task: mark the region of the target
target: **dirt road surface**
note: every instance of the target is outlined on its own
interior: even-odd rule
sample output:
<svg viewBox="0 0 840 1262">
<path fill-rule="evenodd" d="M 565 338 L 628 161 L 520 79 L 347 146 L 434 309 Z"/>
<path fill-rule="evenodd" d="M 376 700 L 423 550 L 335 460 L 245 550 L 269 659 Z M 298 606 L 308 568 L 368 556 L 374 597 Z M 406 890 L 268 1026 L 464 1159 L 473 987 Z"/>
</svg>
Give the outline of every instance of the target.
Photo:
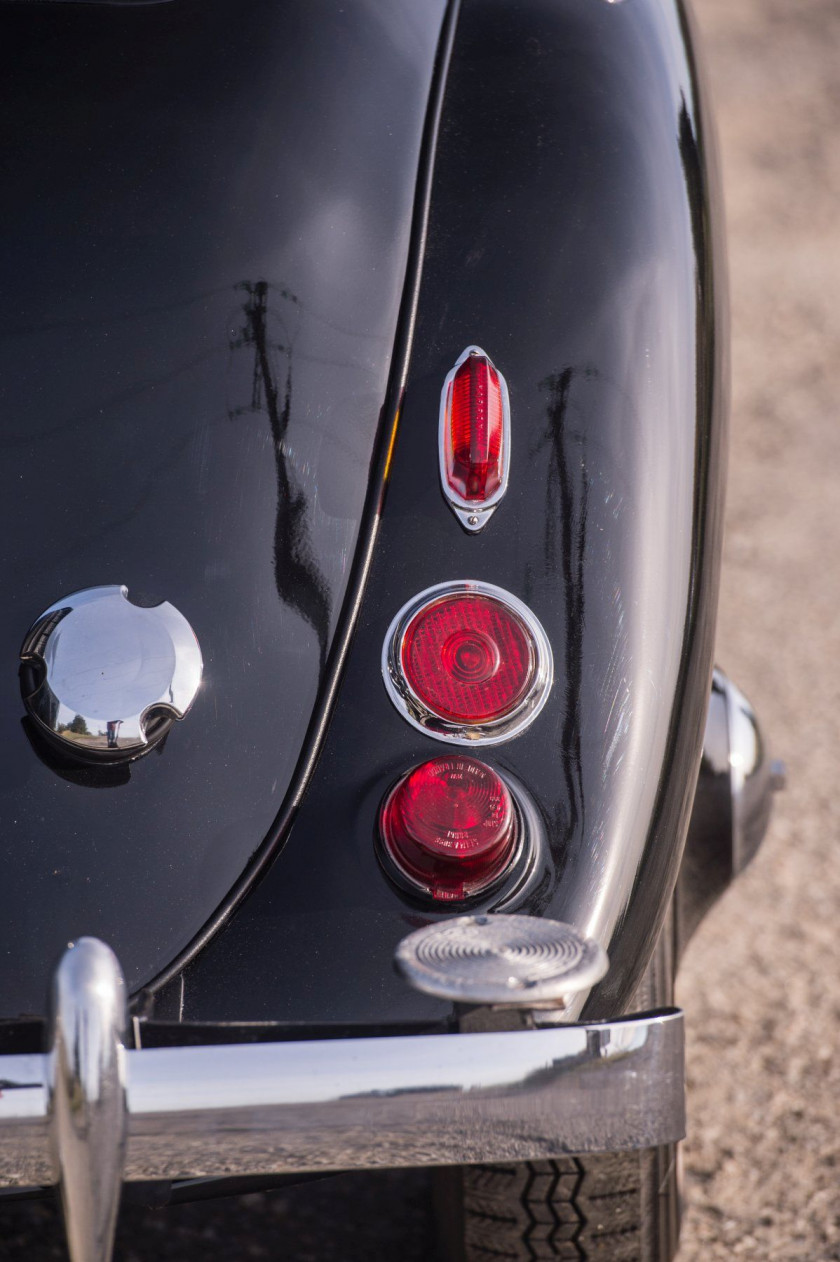
<svg viewBox="0 0 840 1262">
<path fill-rule="evenodd" d="M 778 798 L 771 833 L 752 867 L 709 917 L 689 949 L 677 995 L 688 1013 L 690 1137 L 685 1150 L 688 1200 L 680 1262 L 740 1259 L 780 1262 L 840 1260 L 840 1054 L 840 423 L 840 0 L 695 0 L 719 117 L 729 221 L 733 302 L 734 401 L 726 546 L 718 660 L 755 702 L 774 753 L 787 761 L 790 788 Z M 151 1213 L 125 1209 L 117 1255 L 126 1262 L 154 1259 L 254 1259 L 429 1262 L 434 1252 L 425 1204 L 426 1176 L 353 1176 L 267 1195 Z M 5 1220 L 0 1258 L 62 1258 L 55 1213 L 38 1205 Z"/>
<path fill-rule="evenodd" d="M 733 327 L 733 416 L 724 577 L 718 636 L 718 660 L 755 703 L 774 753 L 788 762 L 788 791 L 777 798 L 774 823 L 758 859 L 706 921 L 687 954 L 677 993 L 688 1014 L 689 1140 L 685 1151 L 689 1207 L 680 1262 L 743 1258 L 772 1262 L 840 1259 L 840 791 L 840 112 L 840 5 L 834 0 L 695 0 L 717 104 L 729 224 Z"/>
</svg>

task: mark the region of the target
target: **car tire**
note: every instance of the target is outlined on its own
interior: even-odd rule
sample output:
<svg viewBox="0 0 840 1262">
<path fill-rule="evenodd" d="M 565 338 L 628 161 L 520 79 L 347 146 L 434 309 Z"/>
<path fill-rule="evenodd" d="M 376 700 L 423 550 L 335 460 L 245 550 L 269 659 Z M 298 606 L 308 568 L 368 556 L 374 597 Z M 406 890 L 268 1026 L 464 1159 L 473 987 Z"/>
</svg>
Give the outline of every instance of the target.
<svg viewBox="0 0 840 1262">
<path fill-rule="evenodd" d="M 459 1167 L 439 1172 L 436 1185 L 437 1214 L 445 1256 L 453 1262 L 531 1262 L 536 1259 L 565 1259 L 592 1262 L 671 1262 L 678 1249 L 681 1206 L 678 1145 L 672 1144 L 660 1148 L 629 1152 L 560 1157 L 553 1160 Z M 673 1004 L 673 936 L 670 916 L 632 1006 L 636 1012 Z"/>
</svg>

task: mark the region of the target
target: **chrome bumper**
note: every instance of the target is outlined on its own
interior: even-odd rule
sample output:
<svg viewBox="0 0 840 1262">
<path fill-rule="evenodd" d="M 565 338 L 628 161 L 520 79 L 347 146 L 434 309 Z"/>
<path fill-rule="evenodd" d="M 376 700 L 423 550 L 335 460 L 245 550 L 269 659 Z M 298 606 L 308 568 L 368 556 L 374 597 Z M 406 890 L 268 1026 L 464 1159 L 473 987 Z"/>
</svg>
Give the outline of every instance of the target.
<svg viewBox="0 0 840 1262">
<path fill-rule="evenodd" d="M 113 955 L 100 943 L 85 938 L 65 958 L 57 974 L 53 1050 L 45 1055 L 0 1056 L 0 1186 L 34 1186 L 60 1181 L 73 1259 L 81 1262 L 108 1257 L 121 1180 L 156 1180 L 549 1158 L 560 1154 L 651 1147 L 684 1137 L 683 1017 L 675 1010 L 602 1024 L 558 1026 L 534 1030 L 126 1051 L 120 1044 L 113 984 L 122 980 Z"/>
<path fill-rule="evenodd" d="M 458 1034 L 129 1051 L 124 1055 L 128 1133 L 124 1175 L 128 1181 L 533 1159 L 561 1154 L 655 1146 L 683 1137 L 683 1014 L 674 1011 L 606 1024 L 487 1034 Z M 55 1180 L 48 1139 L 48 1057 L 27 1055 L 0 1057 L 0 1186 L 38 1186 Z"/>
</svg>

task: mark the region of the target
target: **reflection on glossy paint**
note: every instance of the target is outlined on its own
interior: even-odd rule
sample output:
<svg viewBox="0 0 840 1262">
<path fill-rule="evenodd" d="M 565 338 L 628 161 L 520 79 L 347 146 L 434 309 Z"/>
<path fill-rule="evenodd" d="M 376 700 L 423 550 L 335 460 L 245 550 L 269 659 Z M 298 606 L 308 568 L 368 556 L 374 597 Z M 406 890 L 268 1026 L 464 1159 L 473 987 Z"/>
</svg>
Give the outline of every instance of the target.
<svg viewBox="0 0 840 1262">
<path fill-rule="evenodd" d="M 546 484 L 544 562 L 546 574 L 559 573 L 562 577 L 565 617 L 565 678 L 560 681 L 564 691 L 565 711 L 561 742 L 561 757 L 567 796 L 565 833 L 576 836 L 584 829 L 585 805 L 582 772 L 581 743 L 581 711 L 582 655 L 585 618 L 585 557 L 590 475 L 587 468 L 586 435 L 582 428 L 571 434 L 567 428 L 569 395 L 574 375 L 573 369 L 568 367 L 539 383 L 549 398 L 546 407 L 547 425 L 538 447 L 545 448 Z"/>
<path fill-rule="evenodd" d="M 245 322 L 239 338 L 232 342 L 232 349 L 243 347 L 254 348 L 251 404 L 230 411 L 231 420 L 245 413 L 267 412 L 271 431 L 278 491 L 274 544 L 274 571 L 278 593 L 283 601 L 298 612 L 315 630 L 319 646 L 319 677 L 324 675 L 331 610 L 329 590 L 313 554 L 307 517 L 308 496 L 297 487 L 288 465 L 285 440 L 291 414 L 292 392 L 292 341 L 280 317 L 280 326 L 284 331 L 284 343 L 272 341 L 269 331 L 269 319 L 276 314 L 269 306 L 269 283 L 261 280 L 255 283 L 244 282 L 239 286 L 247 295 L 243 308 Z M 287 288 L 277 288 L 277 298 L 299 307 L 299 301 Z M 285 379 L 282 385 L 274 362 L 276 354 L 285 358 Z"/>
</svg>

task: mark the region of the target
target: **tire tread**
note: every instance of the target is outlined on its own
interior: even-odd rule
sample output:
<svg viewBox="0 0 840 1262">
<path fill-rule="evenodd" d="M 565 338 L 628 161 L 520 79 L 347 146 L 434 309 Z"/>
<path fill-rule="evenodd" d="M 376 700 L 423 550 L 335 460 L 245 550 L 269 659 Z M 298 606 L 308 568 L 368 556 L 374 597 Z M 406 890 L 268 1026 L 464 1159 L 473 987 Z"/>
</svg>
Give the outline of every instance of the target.
<svg viewBox="0 0 840 1262">
<path fill-rule="evenodd" d="M 493 1258 L 521 1262 L 544 1259 L 567 1259 L 571 1262 L 636 1262 L 641 1256 L 641 1225 L 639 1219 L 640 1166 L 638 1153 L 600 1155 L 583 1159 L 574 1157 L 504 1166 L 483 1165 L 463 1169 L 463 1203 L 467 1262 L 492 1262 Z"/>
</svg>

